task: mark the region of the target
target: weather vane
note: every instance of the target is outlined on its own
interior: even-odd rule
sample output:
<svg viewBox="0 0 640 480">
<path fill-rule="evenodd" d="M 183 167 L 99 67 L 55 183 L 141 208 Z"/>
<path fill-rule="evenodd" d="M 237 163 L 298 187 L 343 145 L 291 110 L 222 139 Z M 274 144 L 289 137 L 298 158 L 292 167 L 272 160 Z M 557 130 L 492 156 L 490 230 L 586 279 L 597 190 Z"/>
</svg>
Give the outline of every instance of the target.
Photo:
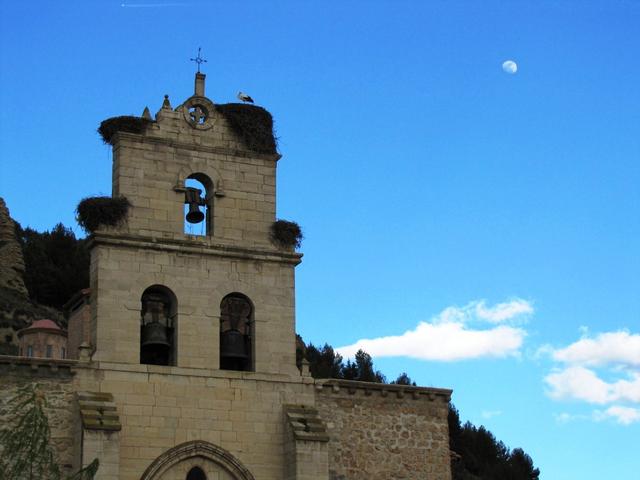
<svg viewBox="0 0 640 480">
<path fill-rule="evenodd" d="M 198 50 L 198 54 L 196 58 L 191 58 L 190 61 L 192 61 L 196 62 L 197 66 L 197 72 L 200 73 L 200 67 L 202 63 L 207 63 L 207 60 L 203 59 L 201 56 L 201 47 L 199 47 Z"/>
</svg>

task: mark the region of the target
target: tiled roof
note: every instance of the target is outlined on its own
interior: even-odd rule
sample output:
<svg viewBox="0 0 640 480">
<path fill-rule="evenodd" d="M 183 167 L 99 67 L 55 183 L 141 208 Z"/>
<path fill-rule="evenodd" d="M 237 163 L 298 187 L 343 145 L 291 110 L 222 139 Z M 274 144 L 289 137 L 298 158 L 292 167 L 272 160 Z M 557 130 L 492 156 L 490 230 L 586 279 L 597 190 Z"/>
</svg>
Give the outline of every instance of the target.
<svg viewBox="0 0 640 480">
<path fill-rule="evenodd" d="M 47 319 L 42 319 L 40 320 L 34 321 L 30 326 L 25 329 L 26 330 L 34 329 L 38 328 L 42 329 L 46 329 L 61 330 L 61 329 L 53 320 Z"/>
</svg>

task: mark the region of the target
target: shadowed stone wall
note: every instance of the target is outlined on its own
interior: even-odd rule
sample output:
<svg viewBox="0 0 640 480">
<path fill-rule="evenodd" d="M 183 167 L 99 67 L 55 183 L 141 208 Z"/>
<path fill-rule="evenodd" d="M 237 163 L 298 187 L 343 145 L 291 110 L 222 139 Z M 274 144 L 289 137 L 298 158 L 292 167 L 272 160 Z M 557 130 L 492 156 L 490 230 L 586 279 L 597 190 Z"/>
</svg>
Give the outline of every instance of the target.
<svg viewBox="0 0 640 480">
<path fill-rule="evenodd" d="M 75 422 L 73 378 L 69 368 L 70 362 L 31 359 L 0 356 L 0 424 L 4 425 L 7 421 L 7 417 L 10 399 L 15 395 L 20 388 L 30 383 L 35 384 L 44 395 L 48 405 L 46 411 L 51 431 L 51 442 L 58 462 L 64 472 L 70 472 L 72 467 L 73 459 L 74 426 Z"/>
</svg>

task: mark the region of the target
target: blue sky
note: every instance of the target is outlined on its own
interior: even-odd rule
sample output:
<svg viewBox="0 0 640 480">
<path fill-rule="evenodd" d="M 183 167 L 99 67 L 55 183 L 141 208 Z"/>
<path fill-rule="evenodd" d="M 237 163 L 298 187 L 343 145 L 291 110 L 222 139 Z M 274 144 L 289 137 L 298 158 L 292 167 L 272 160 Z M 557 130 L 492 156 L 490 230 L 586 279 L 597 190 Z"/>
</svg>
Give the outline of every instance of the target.
<svg viewBox="0 0 640 480">
<path fill-rule="evenodd" d="M 404 370 L 420 384 L 454 388 L 453 399 L 463 418 L 485 425 L 510 447 L 522 447 L 532 456 L 544 480 L 569 479 L 634 478 L 640 466 L 635 451 L 640 433 L 640 216 L 640 1 L 265 2 L 123 1 L 94 1 L 0 2 L 0 193 L 21 225 L 47 230 L 60 220 L 80 233 L 74 221 L 74 206 L 84 196 L 110 193 L 110 154 L 95 132 L 101 119 L 159 109 L 166 92 L 175 105 L 192 94 L 194 65 L 188 61 L 201 45 L 206 58 L 207 94 L 214 102 L 226 103 L 241 89 L 274 114 L 282 157 L 278 169 L 278 217 L 299 221 L 305 230 L 304 261 L 297 269 L 297 329 L 308 342 L 332 344 L 346 353 L 366 344 L 377 366 L 391 379 Z M 517 74 L 505 74 L 500 65 L 509 58 L 519 64 Z"/>
</svg>

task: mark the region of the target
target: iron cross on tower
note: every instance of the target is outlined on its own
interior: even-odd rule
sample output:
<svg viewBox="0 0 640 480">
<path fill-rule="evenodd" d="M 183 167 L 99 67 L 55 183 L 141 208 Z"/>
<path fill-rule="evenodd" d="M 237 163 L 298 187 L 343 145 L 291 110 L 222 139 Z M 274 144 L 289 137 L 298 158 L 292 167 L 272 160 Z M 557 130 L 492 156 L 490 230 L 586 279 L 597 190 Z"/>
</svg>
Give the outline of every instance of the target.
<svg viewBox="0 0 640 480">
<path fill-rule="evenodd" d="M 203 59 L 201 56 L 201 47 L 199 47 L 198 50 L 198 54 L 196 58 L 191 58 L 190 61 L 192 61 L 196 62 L 197 66 L 197 73 L 200 73 L 200 67 L 202 63 L 207 63 L 207 60 Z"/>
</svg>

